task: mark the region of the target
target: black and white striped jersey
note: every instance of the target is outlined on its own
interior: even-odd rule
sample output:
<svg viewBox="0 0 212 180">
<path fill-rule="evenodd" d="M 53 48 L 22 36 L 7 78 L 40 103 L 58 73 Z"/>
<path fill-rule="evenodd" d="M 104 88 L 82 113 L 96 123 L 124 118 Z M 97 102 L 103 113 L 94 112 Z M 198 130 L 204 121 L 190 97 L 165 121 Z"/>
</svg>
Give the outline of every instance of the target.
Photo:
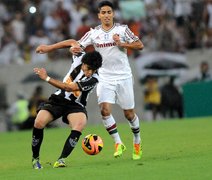
<svg viewBox="0 0 212 180">
<path fill-rule="evenodd" d="M 61 96 L 64 98 L 70 101 L 73 101 L 81 105 L 82 106 L 86 106 L 88 97 L 89 95 L 97 84 L 98 82 L 98 78 L 99 78 L 97 73 L 95 73 L 90 77 L 86 77 L 81 69 L 82 62 L 81 61 L 82 58 L 85 53 L 78 57 L 77 56 L 73 56 L 73 62 L 70 68 L 70 69 L 66 75 L 63 80 L 63 82 L 69 83 L 72 82 L 76 82 L 78 85 L 80 89 L 80 91 L 69 92 L 60 89 L 53 94 Z"/>
</svg>

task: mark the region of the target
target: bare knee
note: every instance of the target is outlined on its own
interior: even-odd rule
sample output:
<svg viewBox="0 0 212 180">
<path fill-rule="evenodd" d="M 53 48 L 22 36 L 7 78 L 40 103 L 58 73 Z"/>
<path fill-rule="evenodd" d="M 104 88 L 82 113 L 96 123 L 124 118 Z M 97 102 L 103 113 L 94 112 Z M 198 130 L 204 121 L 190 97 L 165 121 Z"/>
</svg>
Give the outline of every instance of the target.
<svg viewBox="0 0 212 180">
<path fill-rule="evenodd" d="M 69 114 L 67 118 L 69 123 L 69 127 L 73 130 L 78 130 L 76 131 L 82 132 L 85 127 L 87 123 L 87 119 L 85 114 L 83 113 L 73 113 Z"/>
<path fill-rule="evenodd" d="M 34 127 L 40 129 L 44 128 L 47 124 L 53 120 L 53 116 L 50 114 L 51 113 L 45 110 L 41 110 L 41 112 L 40 110 L 36 118 L 34 123 Z"/>
<path fill-rule="evenodd" d="M 109 104 L 107 103 L 102 103 L 100 106 L 101 115 L 104 117 L 109 116 L 111 113 L 111 108 Z"/>
<path fill-rule="evenodd" d="M 82 132 L 84 129 L 86 125 L 86 122 L 85 121 L 81 121 L 76 124 L 75 123 L 73 127 L 71 128 L 74 130 L 78 130 L 76 131 Z"/>
<path fill-rule="evenodd" d="M 134 119 L 135 115 L 134 109 L 129 109 L 131 110 L 124 110 L 124 115 L 127 120 L 130 121 Z"/>
<path fill-rule="evenodd" d="M 40 120 L 37 120 L 36 118 L 34 125 L 35 128 L 40 129 L 42 129 L 47 125 L 45 124 Z"/>
<path fill-rule="evenodd" d="M 110 115 L 110 111 L 109 113 L 108 109 L 104 108 L 101 109 L 101 114 L 103 117 L 108 116 Z"/>
</svg>

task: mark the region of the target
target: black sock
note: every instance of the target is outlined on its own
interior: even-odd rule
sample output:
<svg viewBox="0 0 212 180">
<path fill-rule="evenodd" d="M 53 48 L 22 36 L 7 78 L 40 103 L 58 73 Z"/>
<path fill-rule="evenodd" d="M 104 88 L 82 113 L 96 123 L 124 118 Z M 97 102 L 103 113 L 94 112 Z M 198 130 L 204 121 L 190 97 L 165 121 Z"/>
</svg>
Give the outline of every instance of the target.
<svg viewBox="0 0 212 180">
<path fill-rule="evenodd" d="M 59 159 L 68 157 L 72 151 L 75 147 L 81 135 L 81 132 L 80 132 L 76 130 L 72 130 L 69 136 L 66 141 L 61 154 L 59 158 Z"/>
<path fill-rule="evenodd" d="M 32 146 L 33 158 L 39 158 L 40 147 L 43 139 L 43 135 L 44 129 L 38 129 L 34 127 L 33 129 L 32 138 Z"/>
</svg>

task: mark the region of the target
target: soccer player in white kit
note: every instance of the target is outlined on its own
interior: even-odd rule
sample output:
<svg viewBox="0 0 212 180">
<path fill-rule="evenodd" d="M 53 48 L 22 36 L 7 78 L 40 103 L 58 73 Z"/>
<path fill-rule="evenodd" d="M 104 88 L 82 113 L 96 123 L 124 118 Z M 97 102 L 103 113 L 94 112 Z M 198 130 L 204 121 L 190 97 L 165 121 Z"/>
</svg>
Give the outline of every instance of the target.
<svg viewBox="0 0 212 180">
<path fill-rule="evenodd" d="M 128 121 L 133 133 L 133 154 L 132 156 L 133 160 L 141 159 L 142 154 L 140 132 L 139 119 L 134 110 L 134 104 L 133 78 L 127 55 L 127 48 L 140 50 L 143 49 L 143 45 L 139 38 L 133 34 L 133 32 L 129 29 L 127 25 L 123 25 L 113 22 L 114 17 L 113 4 L 108 1 L 103 1 L 99 3 L 98 11 L 99 9 L 98 17 L 102 24 L 98 26 L 88 32 L 78 41 L 81 46 L 73 46 L 70 51 L 74 54 L 76 54 L 89 45 L 93 45 L 96 51 L 100 52 L 103 58 L 103 62 L 102 66 L 99 70 L 99 84 L 97 85 L 97 89 L 98 103 L 100 107 L 102 118 L 103 123 L 105 127 L 109 134 L 113 137 L 115 144 L 115 150 L 114 157 L 118 157 L 122 155 L 126 148 L 121 139 L 118 132 L 115 120 L 111 113 L 112 104 L 118 103 L 123 110 L 125 116 Z"/>
</svg>

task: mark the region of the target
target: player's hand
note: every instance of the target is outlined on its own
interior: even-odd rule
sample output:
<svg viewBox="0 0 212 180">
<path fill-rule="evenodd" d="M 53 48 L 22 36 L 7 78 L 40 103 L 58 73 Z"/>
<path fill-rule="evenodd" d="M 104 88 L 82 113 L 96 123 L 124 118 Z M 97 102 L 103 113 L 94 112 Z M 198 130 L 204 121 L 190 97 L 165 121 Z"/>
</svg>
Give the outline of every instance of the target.
<svg viewBox="0 0 212 180">
<path fill-rule="evenodd" d="M 43 80 L 46 80 L 47 76 L 48 76 L 45 68 L 34 68 L 33 70 L 35 73 L 36 74 Z"/>
<path fill-rule="evenodd" d="M 121 43 L 119 34 L 115 34 L 113 35 L 113 39 L 118 47 L 119 45 L 120 47 Z"/>
<path fill-rule="evenodd" d="M 39 45 L 36 49 L 36 53 L 40 53 L 41 54 L 49 52 L 50 48 L 49 49 L 49 45 Z"/>
<path fill-rule="evenodd" d="M 77 55 L 82 52 L 82 48 L 79 46 L 72 46 L 69 50 L 73 55 Z"/>
</svg>

